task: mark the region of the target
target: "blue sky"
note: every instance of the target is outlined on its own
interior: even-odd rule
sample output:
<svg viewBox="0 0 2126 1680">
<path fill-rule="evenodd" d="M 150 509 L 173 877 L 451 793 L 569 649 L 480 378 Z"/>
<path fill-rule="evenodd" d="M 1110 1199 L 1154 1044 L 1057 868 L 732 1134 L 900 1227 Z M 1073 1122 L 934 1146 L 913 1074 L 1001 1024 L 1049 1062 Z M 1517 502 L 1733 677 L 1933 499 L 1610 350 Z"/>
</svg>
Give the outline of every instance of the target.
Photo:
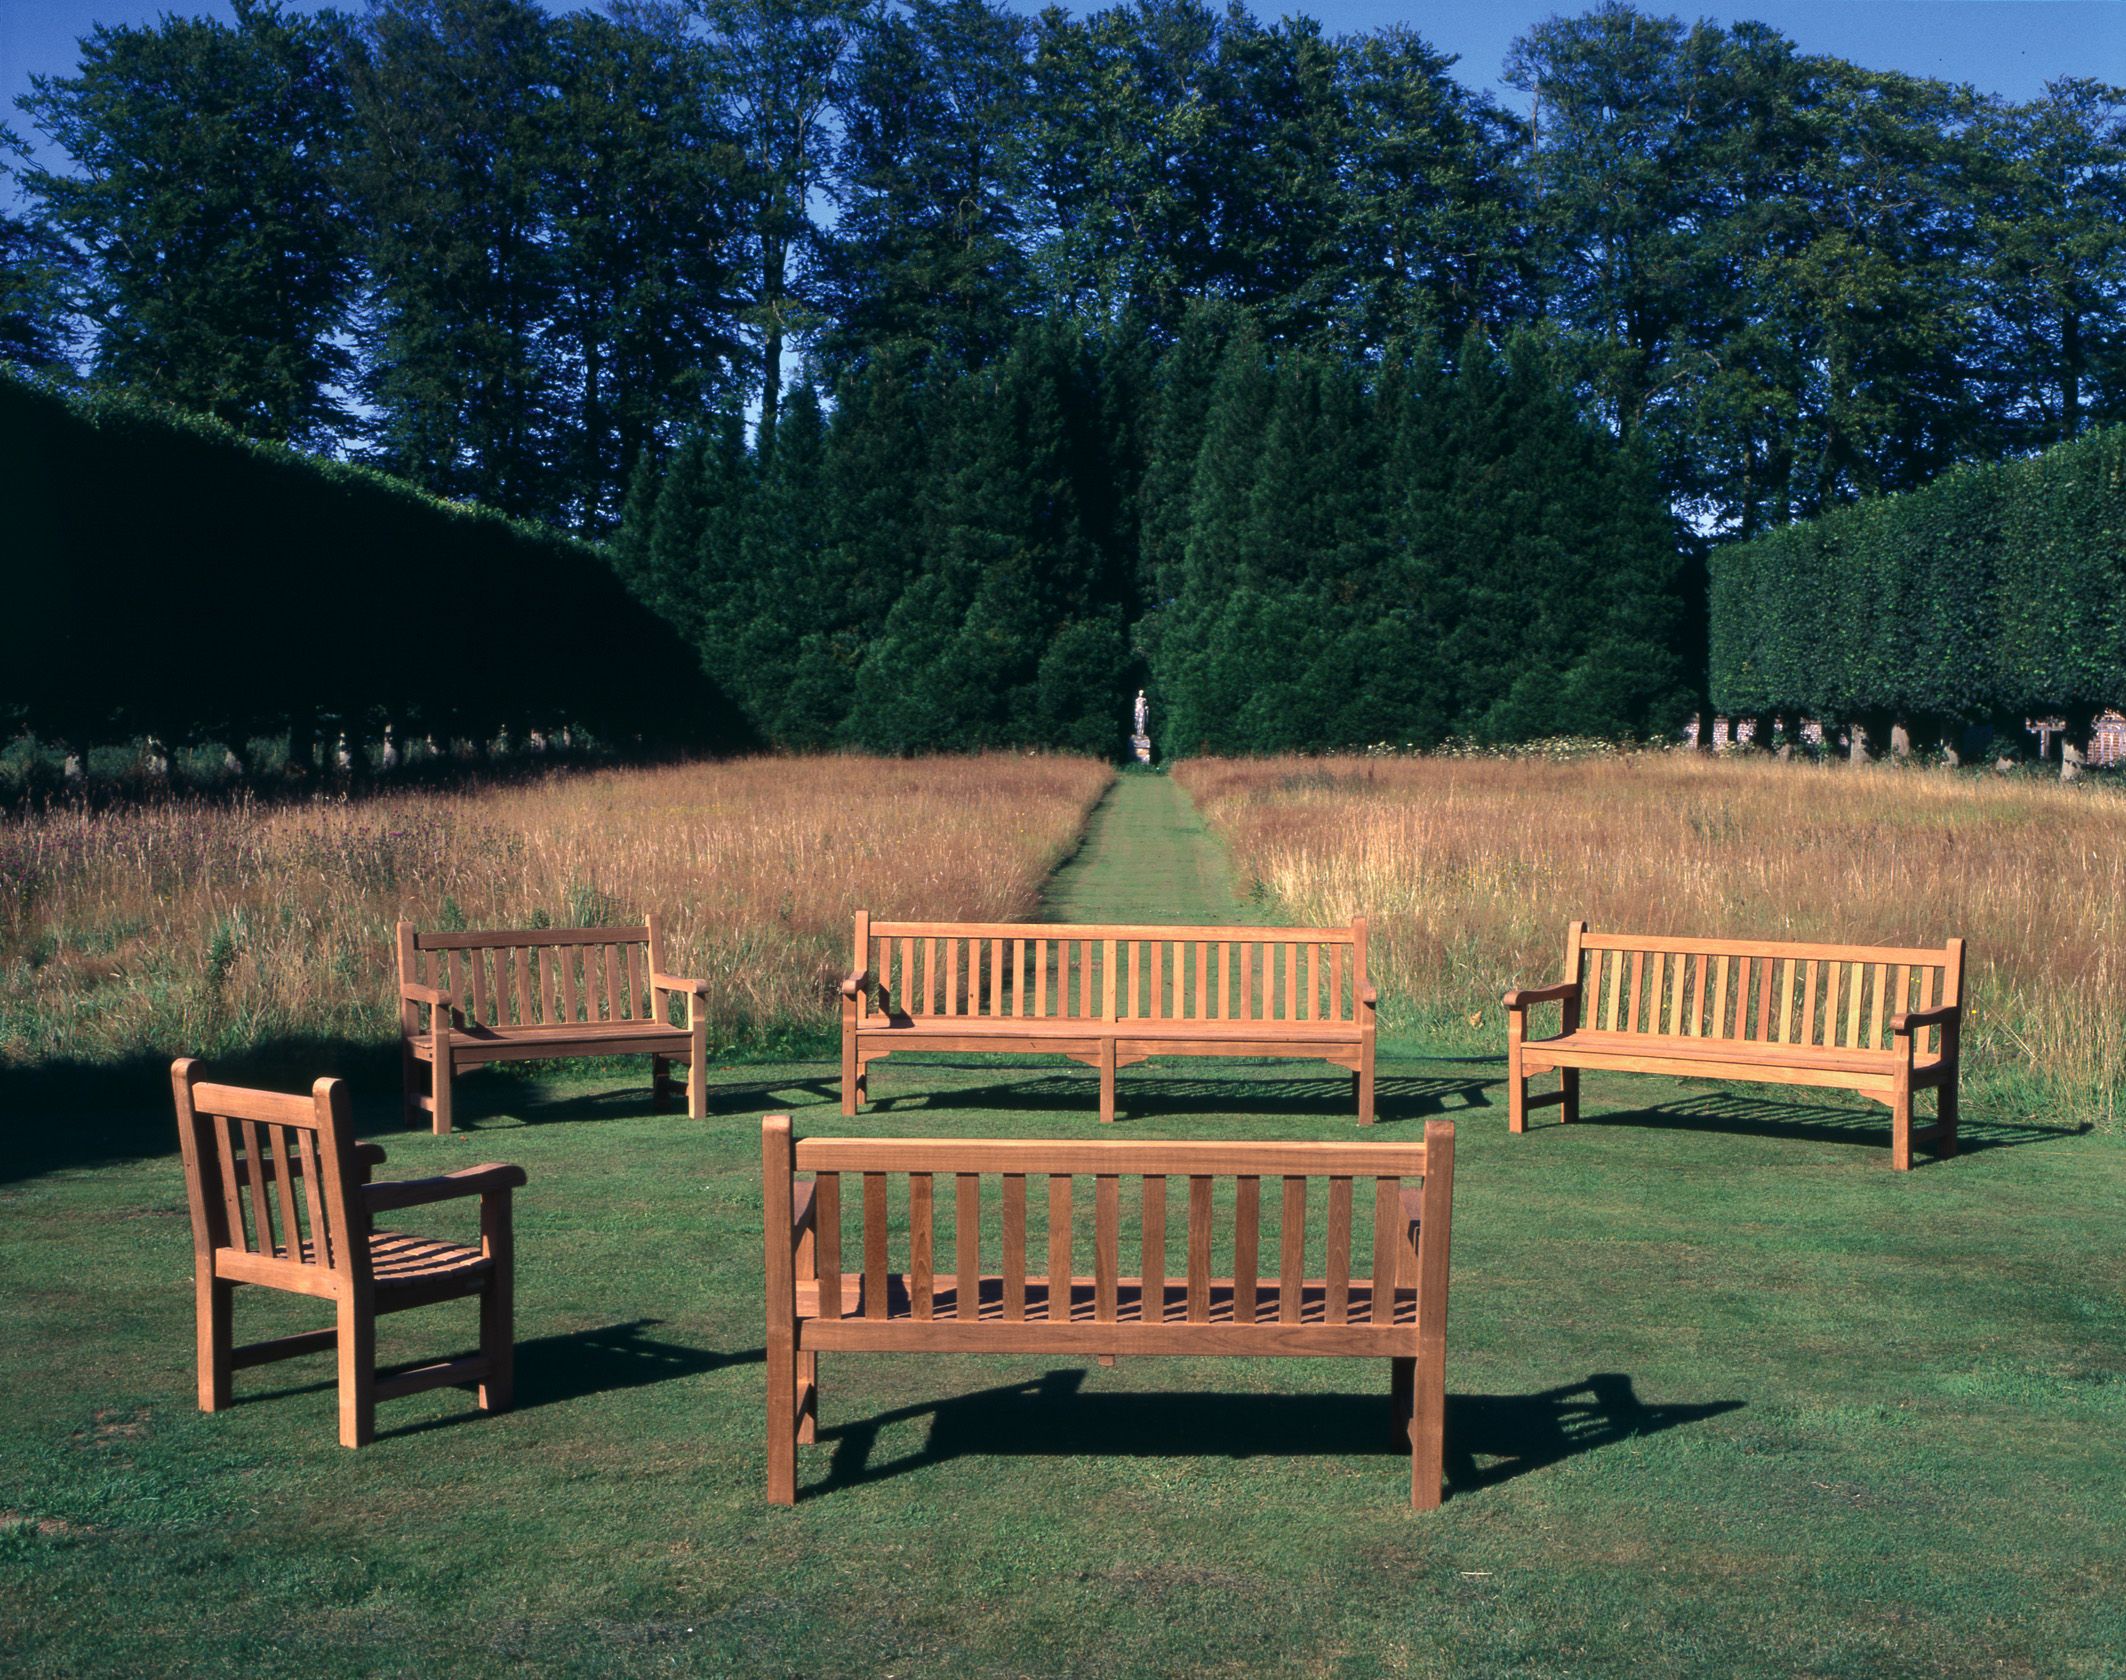
<svg viewBox="0 0 2126 1680">
<path fill-rule="evenodd" d="M 2126 85 L 2126 0 L 1761 0 L 1749 5 L 1663 5 L 1642 0 L 1648 9 L 1729 21 L 1750 17 L 1779 28 L 1807 51 L 1838 55 L 1866 65 L 1962 81 L 2011 98 L 2030 98 L 2051 78 L 2078 73 Z M 1555 0 L 1328 0 L 1292 6 L 1257 0 L 1257 13 L 1309 12 L 1338 32 L 1407 21 L 1435 45 L 1460 56 L 1458 74 L 1473 85 L 1495 87 L 1510 42 L 1536 20 L 1585 8 Z M 25 127 L 12 106 L 34 73 L 66 73 L 74 64 L 76 39 L 95 22 L 146 24 L 163 12 L 228 14 L 227 0 L 0 0 L 0 94 L 14 127 Z M 1028 13 L 1039 8 L 1032 0 L 1015 0 Z M 345 9 L 360 10 L 360 0 L 340 0 Z"/>
</svg>

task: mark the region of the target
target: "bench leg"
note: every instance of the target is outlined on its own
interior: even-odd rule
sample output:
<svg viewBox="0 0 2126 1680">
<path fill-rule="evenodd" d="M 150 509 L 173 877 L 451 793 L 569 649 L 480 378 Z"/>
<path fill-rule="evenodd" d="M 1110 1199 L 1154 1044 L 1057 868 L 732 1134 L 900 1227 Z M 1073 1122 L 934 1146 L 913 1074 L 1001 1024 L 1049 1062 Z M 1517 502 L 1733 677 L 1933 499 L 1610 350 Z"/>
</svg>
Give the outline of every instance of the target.
<svg viewBox="0 0 2126 1680">
<path fill-rule="evenodd" d="M 1515 1033 L 1509 1037 L 1507 1078 L 1508 1094 L 1509 1131 L 1515 1135 L 1526 1131 L 1526 1078 L 1523 1072 L 1519 1035 Z"/>
<path fill-rule="evenodd" d="M 1375 1065 L 1373 1040 L 1369 1037 L 1362 1043 L 1360 1064 L 1355 1075 L 1357 1120 L 1360 1125 L 1372 1125 L 1375 1119 Z"/>
<path fill-rule="evenodd" d="M 495 1269 L 479 1299 L 481 1352 L 487 1371 L 478 1388 L 477 1401 L 480 1411 L 494 1413 L 510 1410 L 514 1396 L 513 1252 L 512 1203 L 507 1193 L 482 1197 L 482 1248 Z"/>
<path fill-rule="evenodd" d="M 1956 1155 L 1958 1149 L 1957 1130 L 1959 1114 L 1957 1080 L 1953 1077 L 1937 1088 L 1937 1112 L 1940 1129 L 1937 1145 L 1937 1157 L 1945 1159 Z"/>
<path fill-rule="evenodd" d="M 771 1336 L 767 1359 L 767 1502 L 786 1506 L 795 1504 L 796 1388 L 796 1360 L 793 1346 L 786 1339 Z"/>
<path fill-rule="evenodd" d="M 1113 1039 L 1102 1042 L 1099 1071 L 1100 1079 L 1100 1120 L 1104 1125 L 1115 1122 L 1117 1111 L 1117 1049 Z"/>
<path fill-rule="evenodd" d="M 661 1054 L 652 1054 L 653 1105 L 660 1110 L 668 1106 L 671 1100 L 672 1090 L 669 1058 Z"/>
<path fill-rule="evenodd" d="M 343 1298 L 338 1304 L 337 1341 L 339 1436 L 341 1446 L 355 1449 L 370 1443 L 374 1436 L 375 1329 L 373 1313 L 365 1303 Z"/>
<path fill-rule="evenodd" d="M 210 1413 L 229 1407 L 231 1400 L 233 1286 L 208 1276 L 200 1276 L 196 1288 L 198 1380 L 198 1402 L 200 1411 Z"/>
<path fill-rule="evenodd" d="M 402 1060 L 402 1079 L 405 1123 L 409 1126 L 417 1124 L 422 1105 L 417 1100 L 420 1094 L 420 1062 L 414 1052 L 412 1039 L 402 1036 L 401 1042 Z"/>
<path fill-rule="evenodd" d="M 1892 1106 L 1892 1168 L 1897 1171 L 1909 1171 L 1912 1165 L 1912 1093 L 1906 1069 L 1900 1067 L 1893 1091 Z"/>
<path fill-rule="evenodd" d="M 1559 1069 L 1562 1100 L 1560 1107 L 1561 1123 L 1569 1124 L 1577 1121 L 1580 1116 L 1580 1070 L 1575 1067 Z"/>
<path fill-rule="evenodd" d="M 795 1379 L 797 1392 L 795 1426 L 795 1440 L 801 1444 L 814 1443 L 817 1437 L 818 1389 L 818 1354 L 811 1352 L 801 1352 L 796 1357 L 796 1372 Z"/>
<path fill-rule="evenodd" d="M 439 1048 L 431 1063 L 432 1117 L 432 1132 L 436 1137 L 451 1135 L 453 1118 L 452 1073 L 448 1050 Z"/>
<path fill-rule="evenodd" d="M 843 1041 L 841 1063 L 841 1112 L 846 1118 L 857 1115 L 863 1081 L 863 1067 L 860 1061 L 854 1036 L 845 1032 Z"/>
<path fill-rule="evenodd" d="M 687 1094 L 687 1108 L 690 1119 L 703 1120 L 707 1119 L 706 1060 L 706 1019 L 697 1021 L 691 1029 Z"/>
<path fill-rule="evenodd" d="M 1411 1456 L 1411 1501 L 1413 1508 L 1423 1510 L 1437 1509 L 1443 1498 L 1445 1397 L 1443 1368 L 1440 1359 L 1412 1360 L 1412 1412 L 1409 1433 Z"/>
<path fill-rule="evenodd" d="M 1399 1449 L 1410 1446 L 1414 1395 L 1415 1359 L 1407 1357 L 1394 1357 L 1390 1362 L 1391 1439 Z"/>
</svg>

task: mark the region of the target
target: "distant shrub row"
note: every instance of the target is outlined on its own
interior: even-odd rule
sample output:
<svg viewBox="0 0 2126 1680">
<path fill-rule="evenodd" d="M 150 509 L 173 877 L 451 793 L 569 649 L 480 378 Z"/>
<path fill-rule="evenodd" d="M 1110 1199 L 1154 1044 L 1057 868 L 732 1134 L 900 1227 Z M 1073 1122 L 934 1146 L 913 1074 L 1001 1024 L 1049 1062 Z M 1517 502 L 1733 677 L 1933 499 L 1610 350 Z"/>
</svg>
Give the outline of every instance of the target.
<svg viewBox="0 0 2126 1680">
<path fill-rule="evenodd" d="M 8 529 L 8 580 L 0 624 L 0 728 L 80 749 L 150 736 L 169 744 L 346 734 L 358 744 L 394 724 L 401 737 L 472 742 L 574 728 L 615 746 L 720 744 L 740 725 L 691 647 L 629 593 L 599 550 L 535 525 L 434 498 L 382 473 L 245 440 L 227 427 L 117 395 L 78 399 L 0 374 L 0 499 Z"/>
<path fill-rule="evenodd" d="M 1943 728 L 2052 711 L 2076 717 L 2126 698 L 2126 426 L 2099 432 L 2031 459 L 1953 472 L 1924 489 L 1859 504 L 1716 553 L 1712 562 L 1710 609 L 1711 694 L 1716 708 L 1733 714 L 1802 713 L 1863 722 L 1880 718 Z"/>
</svg>

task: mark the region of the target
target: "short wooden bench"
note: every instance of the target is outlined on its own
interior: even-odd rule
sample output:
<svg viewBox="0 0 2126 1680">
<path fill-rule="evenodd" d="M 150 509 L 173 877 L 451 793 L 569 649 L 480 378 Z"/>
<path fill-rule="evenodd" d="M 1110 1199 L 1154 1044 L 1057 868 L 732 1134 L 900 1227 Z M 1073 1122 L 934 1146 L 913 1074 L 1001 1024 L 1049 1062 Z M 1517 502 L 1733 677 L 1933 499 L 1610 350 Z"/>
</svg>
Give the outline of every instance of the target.
<svg viewBox="0 0 2126 1680">
<path fill-rule="evenodd" d="M 1116 1116 L 1116 1069 L 1159 1055 L 1318 1059 L 1352 1070 L 1359 1123 L 1374 1120 L 1376 996 L 1367 976 L 1367 929 L 1362 917 L 1346 928 L 1295 928 L 874 921 L 861 911 L 855 921 L 853 972 L 841 984 L 843 1114 L 854 1115 L 869 1093 L 869 1064 L 900 1051 L 1058 1053 L 1100 1070 L 1100 1120 Z"/>
<path fill-rule="evenodd" d="M 1556 985 L 1506 993 L 1510 1130 L 1522 1133 L 1529 1110 L 1558 1105 L 1566 1122 L 1578 1118 L 1579 1071 L 1601 1069 L 1780 1085 L 1849 1089 L 1891 1108 L 1893 1168 L 1909 1170 L 1914 1143 L 1933 1142 L 1942 1156 L 1955 1154 L 1964 940 L 1918 948 L 1651 936 L 1593 931 L 1579 920 L 1568 925 L 1564 981 Z M 1561 1031 L 1548 1039 L 1527 1037 L 1528 1011 L 1555 1001 L 1562 1009 Z M 1912 1094 L 1931 1087 L 1937 1094 L 1936 1121 L 1915 1129 Z M 1529 1076 L 1556 1069 L 1561 1088 L 1538 1097 L 1527 1092 Z"/>
<path fill-rule="evenodd" d="M 1123 1355 L 1383 1357 L 1390 1362 L 1392 1438 L 1411 1452 L 1411 1503 L 1429 1510 L 1442 1499 L 1445 1347 L 1454 1142 L 1452 1122 L 1428 1121 L 1422 1143 L 1107 1142 L 793 1138 L 788 1116 L 766 1116 L 762 1132 L 767 1294 L 768 1500 L 794 1503 L 796 1445 L 816 1440 L 820 1352 L 922 1352 Z M 1167 1274 L 1168 1180 L 1186 1209 L 1182 1274 Z M 1087 1234 L 1073 1191 L 1078 1177 L 1091 1179 L 1090 1276 L 1076 1270 Z M 855 1204 L 857 1270 L 843 1271 L 844 1202 Z M 1355 1218 L 1371 1229 L 1371 1275 L 1353 1276 L 1360 1235 Z M 1320 1272 L 1308 1267 L 1309 1223 L 1321 1217 Z M 1001 1240 L 981 1236 L 986 1209 L 1001 1214 Z M 951 1258 L 945 1261 L 940 1202 L 950 1204 Z M 1309 1185 L 1326 1180 L 1325 1208 L 1310 1212 Z M 1126 1222 L 1138 1271 L 1124 1276 Z M 904 1237 L 893 1232 L 889 1204 L 905 1213 Z M 1277 1226 L 1274 1245 L 1263 1234 L 1266 1202 Z M 1037 1241 L 1029 1226 L 1029 1200 L 1042 1215 Z"/>
<path fill-rule="evenodd" d="M 671 1097 L 670 1058 L 686 1058 L 689 1115 L 706 1117 L 706 981 L 673 977 L 665 971 L 660 920 L 654 916 L 635 926 L 422 932 L 403 921 L 397 924 L 398 983 L 406 1109 L 410 1122 L 427 1112 L 437 1136 L 452 1131 L 452 1076 L 461 1069 L 494 1062 L 630 1054 L 651 1055 L 654 1099 L 662 1104 Z M 685 999 L 686 1025 L 673 1027 L 668 1008 L 673 997 Z M 430 1069 L 425 1093 L 420 1069 Z"/>
</svg>

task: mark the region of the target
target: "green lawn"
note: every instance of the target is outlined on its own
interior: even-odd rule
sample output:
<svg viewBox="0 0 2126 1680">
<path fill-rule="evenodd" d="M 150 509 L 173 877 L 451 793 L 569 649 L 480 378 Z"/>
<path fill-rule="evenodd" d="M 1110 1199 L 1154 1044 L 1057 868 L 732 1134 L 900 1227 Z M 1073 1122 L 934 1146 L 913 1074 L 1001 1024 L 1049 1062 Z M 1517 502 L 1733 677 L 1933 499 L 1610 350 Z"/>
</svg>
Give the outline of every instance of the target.
<svg viewBox="0 0 2126 1680">
<path fill-rule="evenodd" d="M 527 1661 L 584 1672 L 2103 1675 L 2125 1674 L 2126 1149 L 2116 1137 L 2011 1130 L 1975 1117 L 1964 1157 L 1892 1176 L 1881 1119 L 1854 1104 L 1807 1106 L 1653 1080 L 1590 1082 L 1597 1119 L 1508 1138 L 1497 1064 L 1433 1060 L 1405 1044 L 1383 1055 L 1384 1135 L 1443 1111 L 1461 1123 L 1449 1367 L 1451 1499 L 1431 1516 L 1406 1509 L 1406 1466 L 1386 1443 L 1386 1374 L 1370 1363 L 828 1357 L 820 1444 L 800 1449 L 799 1506 L 764 1506 L 757 1114 L 787 1107 L 806 1131 L 1033 1135 L 1093 1128 L 1093 1075 L 1075 1067 L 882 1063 L 877 1112 L 843 1123 L 825 1062 L 719 1071 L 709 1123 L 650 1113 L 634 1074 L 467 1081 L 468 1129 L 448 1141 L 395 1131 L 387 1086 L 368 1093 L 396 1175 L 498 1158 L 520 1161 L 520 1409 L 482 1421 L 455 1390 L 389 1403 L 372 1449 L 339 1449 L 326 1359 L 238 1373 L 239 1406 L 211 1419 L 191 1409 L 189 1243 L 178 1168 L 157 1127 L 41 1115 L 42 1147 L 12 1153 L 0 1201 L 0 1457 L 0 1664 L 15 1673 L 502 1674 Z M 1346 1082 L 1305 1068 L 1156 1063 L 1123 1075 L 1127 1135 L 1350 1137 Z M 468 1306 L 386 1320 L 387 1357 L 469 1347 Z M 303 1308 L 239 1296 L 240 1336 L 280 1325 Z"/>
<path fill-rule="evenodd" d="M 1448 1388 L 1450 1499 L 1436 1514 L 1409 1511 L 1407 1461 L 1389 1442 L 1385 1363 L 825 1356 L 820 1443 L 800 1449 L 797 1508 L 765 1506 L 758 1115 L 792 1110 L 801 1132 L 1038 1136 L 1098 1131 L 1089 1069 L 899 1057 L 874 1068 L 875 1110 L 843 1122 L 830 1060 L 719 1069 L 707 1124 L 649 1112 L 639 1070 L 468 1079 L 455 1138 L 398 1131 L 390 1047 L 283 1046 L 281 1082 L 346 1071 L 398 1176 L 506 1158 L 530 1173 L 518 1210 L 519 1410 L 485 1421 L 453 1390 L 386 1404 L 373 1448 L 340 1450 L 327 1359 L 237 1373 L 239 1406 L 211 1419 L 192 1410 L 189 1236 L 170 1116 L 151 1064 L 0 1079 L 0 1672 L 472 1675 L 517 1672 L 889 1675 L 2126 1675 L 2126 1138 L 2003 1123 L 1967 1097 L 1966 1154 L 1893 1176 L 1881 1109 L 1663 1081 L 1589 1078 L 1587 1123 L 1508 1137 L 1500 1066 L 1387 1042 L 1380 1057 L 1384 1137 L 1444 1114 L 1460 1124 Z M 1048 896 L 1056 917 L 1238 920 L 1220 853 L 1170 781 L 1125 775 Z M 1351 1138 L 1348 1077 L 1308 1066 L 1160 1062 L 1123 1072 L 1121 1136 Z M 384 1321 L 387 1359 L 468 1349 L 473 1310 L 456 1304 Z M 239 1293 L 240 1338 L 318 1320 L 297 1303 Z M 444 1235 L 467 1207 L 404 1218 Z"/>
</svg>

